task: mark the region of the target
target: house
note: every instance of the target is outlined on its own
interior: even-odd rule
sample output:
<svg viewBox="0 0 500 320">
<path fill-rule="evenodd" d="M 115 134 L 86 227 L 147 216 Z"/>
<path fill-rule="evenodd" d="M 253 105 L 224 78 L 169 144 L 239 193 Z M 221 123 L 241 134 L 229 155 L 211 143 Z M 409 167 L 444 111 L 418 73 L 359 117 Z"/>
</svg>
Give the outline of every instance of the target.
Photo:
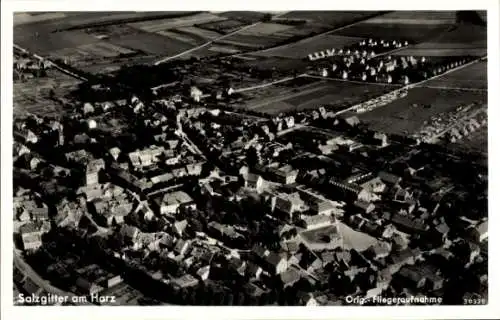
<svg viewBox="0 0 500 320">
<path fill-rule="evenodd" d="M 280 278 L 283 284 L 284 288 L 291 287 L 300 280 L 301 276 L 295 268 L 291 268 L 282 273 L 280 273 Z"/>
<path fill-rule="evenodd" d="M 21 236 L 22 241 L 24 250 L 31 251 L 36 250 L 42 246 L 42 237 L 41 239 L 43 233 L 39 225 L 31 222 L 29 222 L 19 227 L 19 232 Z"/>
<path fill-rule="evenodd" d="M 400 213 L 396 213 L 392 215 L 391 220 L 395 225 L 403 231 L 407 230 L 414 233 L 415 232 L 423 233 L 429 229 L 429 227 L 423 220 L 419 219 L 412 219 L 409 215 L 405 215 Z"/>
<path fill-rule="evenodd" d="M 124 238 L 134 241 L 136 240 L 138 236 L 140 231 L 139 230 L 137 227 L 128 225 L 124 224 L 126 225 L 122 225 L 120 232 L 124 237 Z"/>
<path fill-rule="evenodd" d="M 386 189 L 386 185 L 382 180 L 380 177 L 375 177 L 361 184 L 360 186 L 368 191 L 372 193 L 383 193 Z"/>
<path fill-rule="evenodd" d="M 390 186 L 393 186 L 398 184 L 401 182 L 402 178 L 398 176 L 391 173 L 389 173 L 385 171 L 380 171 L 382 172 L 379 172 L 378 176 L 382 181 L 383 182 Z"/>
<path fill-rule="evenodd" d="M 392 276 L 391 269 L 389 268 L 380 269 L 377 275 L 377 282 L 376 286 L 381 288 L 384 289 L 384 290 L 388 288 L 392 280 Z"/>
<path fill-rule="evenodd" d="M 196 271 L 196 274 L 204 281 L 206 281 L 208 279 L 210 272 L 210 265 L 207 265 L 200 268 Z"/>
<path fill-rule="evenodd" d="M 86 279 L 82 277 L 78 277 L 75 284 L 77 292 L 83 295 L 88 296 L 96 294 L 103 290 L 104 288 L 100 286 L 93 282 L 89 281 Z"/>
<path fill-rule="evenodd" d="M 391 246 L 389 243 L 380 241 L 373 245 L 369 248 L 368 249 L 369 254 L 373 256 L 374 259 L 379 259 L 387 257 L 391 252 Z"/>
<path fill-rule="evenodd" d="M 186 274 L 178 278 L 172 280 L 171 283 L 175 286 L 179 288 L 185 288 L 192 287 L 197 285 L 199 281 L 193 276 L 189 274 Z"/>
<path fill-rule="evenodd" d="M 155 204 L 159 207 L 160 214 L 165 215 L 171 215 L 176 213 L 178 209 L 183 208 L 190 207 L 188 208 L 196 209 L 196 204 L 190 196 L 186 193 L 182 191 L 174 191 L 176 192 L 167 193 L 163 197 L 154 199 Z"/>
<path fill-rule="evenodd" d="M 379 147 L 385 147 L 389 144 L 388 143 L 387 135 L 383 133 L 377 132 L 376 132 L 373 137 L 373 139 Z"/>
<path fill-rule="evenodd" d="M 18 207 L 16 210 L 16 215 L 17 219 L 21 222 L 26 222 L 31 220 L 31 216 L 29 212 L 24 208 L 22 207 Z"/>
<path fill-rule="evenodd" d="M 335 256 L 333 251 L 323 251 L 321 254 L 321 259 L 323 263 L 323 267 L 335 261 Z"/>
<path fill-rule="evenodd" d="M 337 211 L 337 208 L 331 201 L 327 200 L 322 201 L 320 200 L 321 201 L 316 201 L 311 205 L 311 209 L 318 215 L 332 215 L 333 213 Z"/>
<path fill-rule="evenodd" d="M 471 235 L 473 240 L 479 243 L 484 241 L 488 239 L 488 222 L 487 220 L 483 222 L 478 224 L 474 227 L 471 230 Z"/>
<path fill-rule="evenodd" d="M 298 171 L 293 169 L 293 167 L 289 165 L 287 165 L 280 168 L 271 170 L 277 182 L 284 184 L 294 184 L 298 175 Z"/>
<path fill-rule="evenodd" d="M 309 230 L 315 229 L 327 226 L 332 225 L 333 221 L 333 220 L 330 216 L 322 215 L 316 215 L 312 216 L 307 216 L 303 217 L 306 227 Z"/>
<path fill-rule="evenodd" d="M 244 175 L 245 183 L 245 187 L 257 190 L 259 193 L 262 192 L 263 187 L 264 183 L 264 179 L 259 175 L 251 173 L 248 173 L 245 177 Z"/>
<path fill-rule="evenodd" d="M 270 254 L 265 257 L 263 267 L 267 270 L 273 274 L 280 274 L 288 269 L 288 262 L 286 258 L 275 252 L 271 252 Z"/>
<path fill-rule="evenodd" d="M 229 266 L 240 275 L 244 277 L 245 273 L 247 267 L 247 263 L 244 261 L 240 259 L 235 257 L 231 257 L 228 262 L 229 262 Z"/>
<path fill-rule="evenodd" d="M 176 221 L 174 224 L 174 229 L 180 237 L 181 236 L 182 236 L 185 230 L 188 225 L 188 221 L 185 219 L 181 221 Z"/>
<path fill-rule="evenodd" d="M 399 277 L 403 279 L 413 288 L 419 289 L 423 288 L 426 282 L 426 278 L 421 276 L 421 275 L 416 269 L 409 266 L 403 266 L 399 271 L 397 275 Z"/>
<path fill-rule="evenodd" d="M 201 98 L 203 94 L 201 90 L 194 86 L 192 86 L 190 90 L 190 97 L 196 102 L 200 102 Z"/>
<path fill-rule="evenodd" d="M 245 272 L 250 278 L 254 278 L 259 279 L 261 275 L 264 271 L 261 267 L 256 264 L 252 262 L 248 262 L 247 265 Z"/>
<path fill-rule="evenodd" d="M 354 206 L 363 213 L 366 214 L 368 214 L 375 210 L 375 206 L 373 203 L 360 200 L 358 200 L 354 202 Z"/>
<path fill-rule="evenodd" d="M 407 264 L 413 264 L 421 257 L 421 253 L 420 249 L 416 248 L 414 249 L 408 248 L 401 251 L 391 254 L 388 258 L 388 263 L 390 266 L 392 274 L 393 273 L 397 272 L 401 267 Z"/>
<path fill-rule="evenodd" d="M 306 271 L 309 273 L 313 273 L 318 270 L 322 268 L 323 266 L 323 262 L 320 258 L 316 258 L 307 268 Z"/>
<path fill-rule="evenodd" d="M 426 284 L 427 284 L 430 290 L 434 291 L 442 289 L 444 285 L 444 279 L 437 268 L 429 264 L 424 264 L 426 265 L 412 266 L 416 270 L 422 275 L 420 276 L 424 278 L 427 280 Z"/>
<path fill-rule="evenodd" d="M 270 208 L 274 211 L 279 211 L 288 214 L 291 218 L 293 213 L 299 211 L 303 208 L 304 202 L 300 198 L 300 196 L 296 193 L 292 194 L 279 194 L 273 197 L 271 201 L 272 203 Z"/>
<path fill-rule="evenodd" d="M 174 248 L 174 252 L 179 255 L 184 256 L 188 253 L 191 247 L 191 242 L 192 241 L 188 240 L 179 239 L 176 244 Z"/>
</svg>

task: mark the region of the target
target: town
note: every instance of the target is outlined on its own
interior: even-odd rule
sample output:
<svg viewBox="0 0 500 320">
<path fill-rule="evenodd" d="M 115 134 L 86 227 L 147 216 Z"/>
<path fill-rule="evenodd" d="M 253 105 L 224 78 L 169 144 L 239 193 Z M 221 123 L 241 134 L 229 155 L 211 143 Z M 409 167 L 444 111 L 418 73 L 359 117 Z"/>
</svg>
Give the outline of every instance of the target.
<svg viewBox="0 0 500 320">
<path fill-rule="evenodd" d="M 487 126 L 487 88 L 469 87 L 468 74 L 485 77 L 487 57 L 476 48 L 445 47 L 441 57 L 410 31 L 394 36 L 381 26 L 402 12 L 365 13 L 341 24 L 356 24 L 333 35 L 319 22 L 310 22 L 305 10 L 282 14 L 253 16 L 235 12 L 219 20 L 206 13 L 180 14 L 164 19 L 180 28 L 200 32 L 205 36 L 224 31 L 224 35 L 209 41 L 220 50 L 218 55 L 205 54 L 203 45 L 184 59 L 121 66 L 118 70 L 97 74 L 87 65 L 45 55 L 14 40 L 14 98 L 18 106 L 14 113 L 14 297 L 57 296 L 74 297 L 54 304 L 145 305 L 240 305 L 319 306 L 352 305 L 355 300 L 364 305 L 386 305 L 388 301 L 409 301 L 413 304 L 487 304 L 488 288 L 488 160 L 480 146 Z M 486 28 L 465 20 L 466 14 L 442 13 L 443 43 L 450 44 L 464 30 L 474 30 L 467 36 L 482 39 Z M 249 38 L 252 27 L 275 24 L 276 44 L 264 36 L 253 52 L 222 50 L 223 46 Z M 99 41 L 113 37 L 119 27 L 110 23 L 97 26 L 83 25 L 87 38 L 99 31 Z M 114 59 L 147 59 L 125 48 Z M 290 38 L 284 37 L 310 23 L 312 29 Z M 127 23 L 154 30 L 152 21 Z M 300 58 L 274 59 L 279 55 L 288 56 L 283 47 Z M 317 44 L 309 43 L 310 32 L 321 37 Z M 28 99 L 30 86 L 37 87 L 37 96 Z M 441 19 L 438 11 L 432 19 Z"/>
</svg>

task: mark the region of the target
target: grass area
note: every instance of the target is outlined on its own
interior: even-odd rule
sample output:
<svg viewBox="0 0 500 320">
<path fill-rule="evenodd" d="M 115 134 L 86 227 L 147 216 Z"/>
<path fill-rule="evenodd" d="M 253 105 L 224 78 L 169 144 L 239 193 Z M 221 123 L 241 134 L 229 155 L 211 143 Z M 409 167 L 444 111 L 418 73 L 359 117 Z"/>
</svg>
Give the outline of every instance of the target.
<svg viewBox="0 0 500 320">
<path fill-rule="evenodd" d="M 49 90 L 53 90 L 56 98 L 64 97 L 72 91 L 80 81 L 58 71 L 52 70 L 47 70 L 48 77 L 27 79 L 21 82 L 16 80 L 13 84 L 13 110 L 14 116 L 22 116 L 31 113 L 43 116 L 57 115 L 63 112 L 63 106 L 57 101 L 50 98 Z"/>
<path fill-rule="evenodd" d="M 346 36 L 370 38 L 370 37 L 390 40 L 395 39 L 407 40 L 414 42 L 419 42 L 427 40 L 434 37 L 438 34 L 447 31 L 450 25 L 436 24 L 412 24 L 404 23 L 406 24 L 398 23 L 361 23 L 358 24 L 334 33 L 334 34 Z"/>
<path fill-rule="evenodd" d="M 355 83 L 334 80 L 328 81 L 308 79 L 309 80 L 299 86 L 289 87 L 284 83 L 278 85 L 243 93 L 246 101 L 241 107 L 250 110 L 272 114 L 300 110 L 314 109 L 323 106 L 332 109 L 341 109 L 365 100 L 371 97 L 380 95 L 385 92 L 392 90 L 394 88 L 378 85 Z"/>
<path fill-rule="evenodd" d="M 487 74 L 487 61 L 482 61 L 466 67 L 460 70 L 454 71 L 436 79 L 431 80 L 425 83 L 425 86 L 464 88 L 470 88 L 487 89 L 488 85 Z"/>
<path fill-rule="evenodd" d="M 363 38 L 357 37 L 350 37 L 327 34 L 307 39 L 287 45 L 277 47 L 260 53 L 256 53 L 256 55 L 263 56 L 271 56 L 291 58 L 306 58 L 308 54 L 328 49 L 337 48 L 342 48 L 353 44 L 363 40 Z"/>
<path fill-rule="evenodd" d="M 282 16 L 282 18 L 297 19 L 301 19 L 323 24 L 335 26 L 352 23 L 353 22 L 360 19 L 367 18 L 377 13 L 376 11 L 291 11 Z"/>
</svg>

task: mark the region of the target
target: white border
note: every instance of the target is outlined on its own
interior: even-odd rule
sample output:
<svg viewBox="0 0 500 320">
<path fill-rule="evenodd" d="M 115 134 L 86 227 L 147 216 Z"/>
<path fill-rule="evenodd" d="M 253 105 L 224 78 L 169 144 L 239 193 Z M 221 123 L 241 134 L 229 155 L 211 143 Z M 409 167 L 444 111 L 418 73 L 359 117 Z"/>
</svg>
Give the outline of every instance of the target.
<svg viewBox="0 0 500 320">
<path fill-rule="evenodd" d="M 118 1 L 98 0 L 75 1 L 49 0 L 22 1 L 4 0 L 1 4 L 1 64 L 1 166 L 1 202 L 2 206 L 1 225 L 1 276 L 1 317 L 7 319 L 70 319 L 87 318 L 91 314 L 99 317 L 127 319 L 163 319 L 167 318 L 220 319 L 293 319 L 370 318 L 431 318 L 435 319 L 456 318 L 483 319 L 500 317 L 500 307 L 494 302 L 500 302 L 498 268 L 498 256 L 489 254 L 489 305 L 481 307 L 322 307 L 316 308 L 292 307 L 96 307 L 12 307 L 12 300 L 12 119 L 12 12 L 17 11 L 102 11 L 125 10 L 131 11 L 200 10 L 220 11 L 239 10 L 263 10 L 267 11 L 294 10 L 385 10 L 488 10 L 488 69 L 489 97 L 489 147 L 490 175 L 489 200 L 489 226 L 496 231 L 499 220 L 497 213 L 499 206 L 494 187 L 499 181 L 499 169 L 491 164 L 499 163 L 500 159 L 497 144 L 494 138 L 497 130 L 494 122 L 500 118 L 498 90 L 500 86 L 499 77 L 499 8 L 497 0 L 451 1 L 419 0 L 411 2 L 399 0 L 352 0 L 339 3 L 331 0 L 318 0 L 314 1 L 292 0 L 277 2 L 266 0 L 256 0 L 245 2 L 188 0 L 178 1 L 138 1 L 122 0 Z M 498 234 L 489 231 L 490 252 L 498 248 Z"/>
</svg>

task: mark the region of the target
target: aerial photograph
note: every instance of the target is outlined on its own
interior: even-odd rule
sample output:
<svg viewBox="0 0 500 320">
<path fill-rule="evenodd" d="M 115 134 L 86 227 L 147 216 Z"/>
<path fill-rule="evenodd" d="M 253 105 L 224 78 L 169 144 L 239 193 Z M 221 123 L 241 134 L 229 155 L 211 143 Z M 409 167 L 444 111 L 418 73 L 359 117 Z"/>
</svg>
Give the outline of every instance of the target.
<svg viewBox="0 0 500 320">
<path fill-rule="evenodd" d="M 488 132 L 487 11 L 407 11 L 97 11 L 15 12 L 13 18 L 13 304 L 19 306 L 43 305 L 62 306 L 357 306 L 488 305 Z"/>
</svg>

